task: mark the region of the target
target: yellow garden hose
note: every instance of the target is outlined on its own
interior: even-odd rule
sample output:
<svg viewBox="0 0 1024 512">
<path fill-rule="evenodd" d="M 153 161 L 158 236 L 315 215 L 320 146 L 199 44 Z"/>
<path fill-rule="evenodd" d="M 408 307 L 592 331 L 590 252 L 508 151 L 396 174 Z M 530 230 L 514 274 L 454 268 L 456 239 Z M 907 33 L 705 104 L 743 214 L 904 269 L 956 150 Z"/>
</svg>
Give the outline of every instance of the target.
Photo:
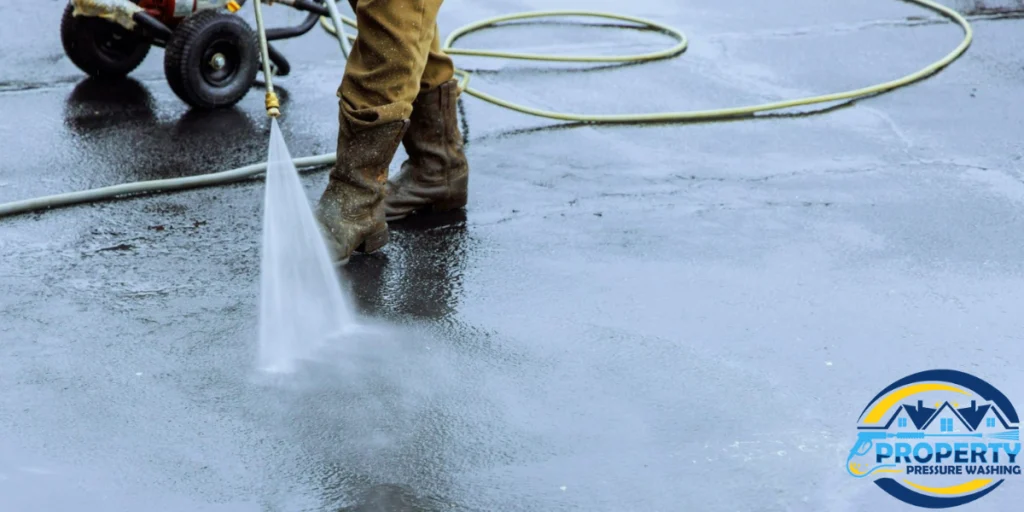
<svg viewBox="0 0 1024 512">
<path fill-rule="evenodd" d="M 450 34 L 442 48 L 448 54 L 457 55 L 554 62 L 613 63 L 654 61 L 678 55 L 686 49 L 688 42 L 685 34 L 671 27 L 645 19 L 610 13 L 564 10 L 519 13 L 488 18 L 459 28 Z M 456 48 L 452 45 L 460 38 L 481 29 L 517 20 L 568 16 L 601 18 L 629 22 L 665 33 L 677 39 L 678 43 L 669 49 L 648 54 L 619 56 L 559 56 Z M 973 39 L 973 29 L 967 20 L 955 10 L 930 0 L 907 0 L 932 10 L 951 19 L 963 29 L 964 36 L 960 44 L 941 59 L 916 72 L 894 80 L 853 90 L 823 95 L 755 105 L 707 110 L 610 115 L 562 113 L 537 109 L 504 100 L 468 86 L 469 72 L 459 71 L 463 78 L 459 83 L 464 92 L 493 104 L 525 114 L 557 120 L 593 123 L 632 123 L 711 120 L 808 105 L 845 100 L 873 95 L 907 85 L 925 78 L 951 63 L 967 50 Z M 335 34 L 334 28 L 322 17 L 321 25 L 328 33 Z M 355 27 L 355 21 L 343 17 L 344 22 Z"/>
<path fill-rule="evenodd" d="M 493 17 L 457 29 L 444 41 L 443 50 L 452 55 L 557 62 L 614 63 L 654 61 L 678 55 L 687 48 L 687 39 L 683 33 L 671 27 L 637 17 L 589 11 L 545 11 L 522 13 Z M 484 28 L 518 20 L 568 16 L 594 17 L 629 22 L 668 34 L 677 39 L 677 44 L 662 51 L 638 55 L 610 56 L 562 56 L 454 48 L 454 43 L 461 37 Z M 959 45 L 941 59 L 914 73 L 887 82 L 842 92 L 754 105 L 707 110 L 610 115 L 561 113 L 533 108 L 501 99 L 469 86 L 470 74 L 459 69 L 460 87 L 465 93 L 499 106 L 529 115 L 558 120 L 591 123 L 640 123 L 712 120 L 815 104 L 846 100 L 874 95 L 921 80 L 950 64 L 966 51 L 973 38 L 973 31 L 967 20 L 954 10 L 930 0 L 906 0 L 934 11 L 950 19 L 962 28 L 964 36 Z M 199 176 L 138 182 L 0 204 L 0 217 L 80 203 L 105 200 L 129 195 L 218 185 L 245 179 L 265 171 L 267 163 L 257 163 L 245 167 Z M 333 153 L 294 159 L 298 168 L 333 164 L 336 158 Z M 337 34 L 330 19 L 321 16 L 321 26 L 331 34 Z M 341 16 L 343 23 L 358 28 L 353 20 Z M 353 40 L 356 36 L 345 34 L 348 39 Z"/>
</svg>

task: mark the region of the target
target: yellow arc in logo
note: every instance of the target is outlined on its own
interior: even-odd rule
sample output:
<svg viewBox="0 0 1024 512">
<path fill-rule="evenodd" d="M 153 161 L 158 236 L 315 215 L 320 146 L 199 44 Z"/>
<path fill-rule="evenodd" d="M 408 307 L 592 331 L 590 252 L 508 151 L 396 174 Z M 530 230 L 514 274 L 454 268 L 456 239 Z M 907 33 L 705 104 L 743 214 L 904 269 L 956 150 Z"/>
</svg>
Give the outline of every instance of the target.
<svg viewBox="0 0 1024 512">
<path fill-rule="evenodd" d="M 968 493 L 976 491 L 990 484 L 994 480 L 988 479 L 976 479 L 962 484 L 946 487 L 937 488 L 935 487 L 929 487 L 913 483 L 907 480 L 904 480 L 905 483 L 919 490 L 935 494 L 946 495 L 956 495 Z"/>
</svg>

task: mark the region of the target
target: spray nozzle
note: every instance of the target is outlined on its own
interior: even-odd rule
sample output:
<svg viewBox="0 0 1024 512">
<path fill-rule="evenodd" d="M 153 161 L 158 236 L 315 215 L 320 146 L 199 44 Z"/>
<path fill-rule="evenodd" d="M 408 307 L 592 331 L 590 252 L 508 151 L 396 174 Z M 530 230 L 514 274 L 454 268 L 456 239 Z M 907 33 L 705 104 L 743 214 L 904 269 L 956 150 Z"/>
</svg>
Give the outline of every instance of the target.
<svg viewBox="0 0 1024 512">
<path fill-rule="evenodd" d="M 276 118 L 280 116 L 280 106 L 278 98 L 275 92 L 271 91 L 266 92 L 265 106 L 266 104 L 267 116 Z"/>
</svg>

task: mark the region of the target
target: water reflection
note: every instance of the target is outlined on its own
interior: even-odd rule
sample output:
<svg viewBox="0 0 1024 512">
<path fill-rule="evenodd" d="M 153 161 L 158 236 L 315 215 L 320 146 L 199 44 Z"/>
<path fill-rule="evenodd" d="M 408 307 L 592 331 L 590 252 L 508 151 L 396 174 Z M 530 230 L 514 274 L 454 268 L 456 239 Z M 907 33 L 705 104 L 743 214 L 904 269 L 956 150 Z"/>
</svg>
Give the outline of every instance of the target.
<svg viewBox="0 0 1024 512">
<path fill-rule="evenodd" d="M 118 127 L 126 123 L 150 125 L 156 123 L 156 117 L 153 97 L 145 86 L 131 77 L 114 81 L 90 77 L 77 84 L 67 98 L 64 111 L 65 123 L 76 135 L 85 135 L 100 130 Z"/>
<path fill-rule="evenodd" d="M 391 484 L 374 485 L 364 492 L 358 498 L 357 504 L 341 508 L 338 512 L 436 512 L 454 510 L 453 505 L 435 497 L 425 496 L 416 492 L 408 486 Z"/>
<path fill-rule="evenodd" d="M 221 145 L 230 144 L 232 138 L 257 138 L 262 142 L 262 130 L 249 115 L 237 108 L 205 110 L 192 109 L 186 112 L 174 123 L 172 132 L 175 138 L 180 143 L 192 144 L 205 141 L 216 142 Z M 220 140 L 225 136 L 229 140 Z"/>
<path fill-rule="evenodd" d="M 118 80 L 86 79 L 76 85 L 65 101 L 64 112 L 65 125 L 75 141 L 75 150 L 81 152 L 81 159 L 89 164 L 82 167 L 85 181 L 98 186 L 121 182 L 169 178 L 212 172 L 252 163 L 254 156 L 265 154 L 266 137 L 263 128 L 257 121 L 237 107 L 207 111 L 190 109 L 179 115 L 162 111 L 145 85 L 130 77 Z"/>
<path fill-rule="evenodd" d="M 465 210 L 440 214 L 416 215 L 390 225 L 392 240 L 382 253 L 354 258 L 342 270 L 343 277 L 351 288 L 361 313 L 376 316 L 438 320 L 450 318 L 456 314 L 462 292 L 462 282 L 468 250 L 468 242 Z"/>
</svg>

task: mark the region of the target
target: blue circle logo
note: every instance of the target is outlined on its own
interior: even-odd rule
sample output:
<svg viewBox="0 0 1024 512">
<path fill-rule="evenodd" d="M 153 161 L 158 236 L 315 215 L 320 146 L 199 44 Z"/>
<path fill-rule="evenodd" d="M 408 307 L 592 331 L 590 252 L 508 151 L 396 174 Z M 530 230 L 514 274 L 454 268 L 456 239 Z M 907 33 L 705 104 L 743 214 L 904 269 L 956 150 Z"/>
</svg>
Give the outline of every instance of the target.
<svg viewBox="0 0 1024 512">
<path fill-rule="evenodd" d="M 855 478 L 872 479 L 877 486 L 895 498 L 914 506 L 937 509 L 955 507 L 980 499 L 998 488 L 1007 480 L 1021 477 L 1020 443 L 1017 413 L 1008 398 L 996 388 L 976 376 L 953 370 L 929 370 L 900 379 L 879 392 L 863 410 L 858 420 L 856 441 L 849 454 L 845 470 Z"/>
</svg>

